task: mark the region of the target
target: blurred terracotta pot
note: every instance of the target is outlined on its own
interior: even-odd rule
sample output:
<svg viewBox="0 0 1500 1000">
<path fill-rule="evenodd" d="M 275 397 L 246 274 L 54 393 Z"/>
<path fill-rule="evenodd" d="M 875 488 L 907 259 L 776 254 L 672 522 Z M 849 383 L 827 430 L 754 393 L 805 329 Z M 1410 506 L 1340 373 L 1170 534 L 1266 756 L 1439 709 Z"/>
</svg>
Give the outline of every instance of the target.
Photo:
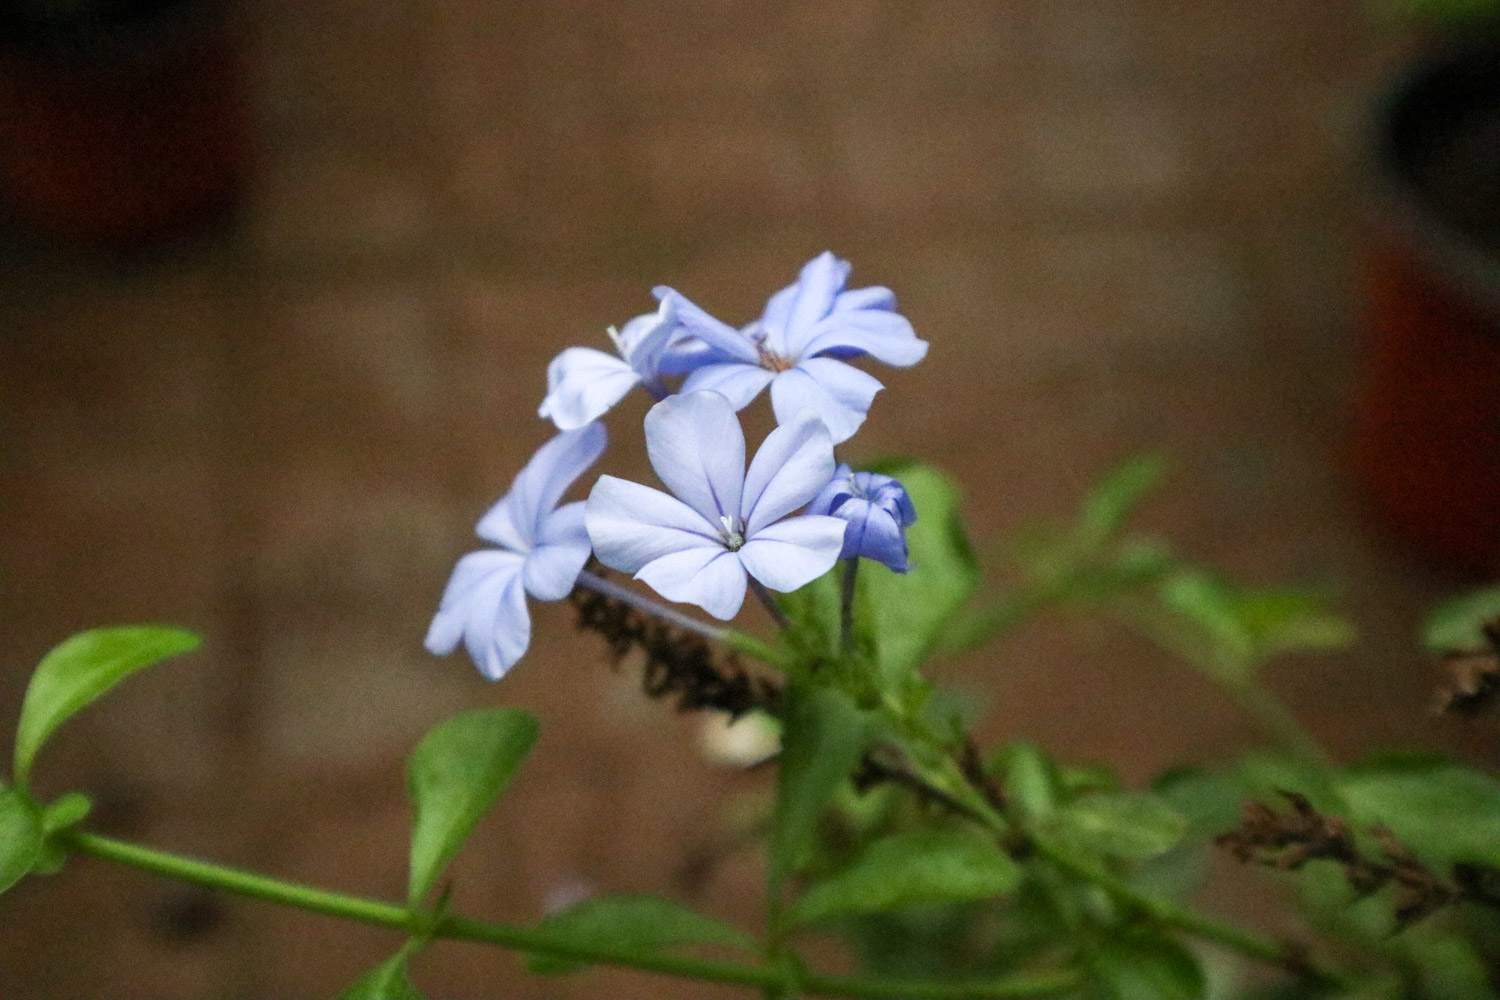
<svg viewBox="0 0 1500 1000">
<path fill-rule="evenodd" d="M 1460 570 L 1493 576 L 1500 572 L 1500 41 L 1497 36 L 1448 47 L 1425 60 L 1390 94 L 1379 121 L 1380 191 L 1366 259 L 1367 299 L 1364 326 L 1365 348 L 1356 414 L 1355 455 L 1358 471 L 1381 514 L 1394 528 L 1436 560 Z"/>
<path fill-rule="evenodd" d="M 248 160 L 247 115 L 241 91 L 240 47 L 228 18 L 212 0 L 82 0 L 60 4 L 41 0 L 0 0 L 0 203 L 23 226 L 74 241 L 126 245 L 189 231 L 221 213 L 234 202 Z"/>
</svg>

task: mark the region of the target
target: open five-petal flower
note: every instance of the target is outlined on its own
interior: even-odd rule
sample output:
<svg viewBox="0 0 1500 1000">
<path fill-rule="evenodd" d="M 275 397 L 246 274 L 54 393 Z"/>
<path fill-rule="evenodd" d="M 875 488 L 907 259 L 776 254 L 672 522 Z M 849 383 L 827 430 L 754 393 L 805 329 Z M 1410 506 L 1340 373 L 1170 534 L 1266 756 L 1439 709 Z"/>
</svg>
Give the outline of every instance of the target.
<svg viewBox="0 0 1500 1000">
<path fill-rule="evenodd" d="M 690 373 L 681 391 L 713 390 L 726 396 L 737 410 L 747 405 L 768 385 L 777 421 L 785 424 L 807 409 L 821 417 L 836 444 L 850 438 L 862 424 L 881 382 L 844 361 L 864 354 L 897 368 L 914 365 L 926 355 L 928 344 L 916 337 L 909 322 L 895 311 L 895 296 L 882 286 L 844 291 L 851 265 L 826 251 L 804 266 L 797 282 L 771 296 L 760 319 L 740 331 L 718 320 L 670 288 L 655 289 L 664 302 L 672 302 L 682 326 L 725 357 L 701 365 Z"/>
<path fill-rule="evenodd" d="M 655 470 L 674 495 L 611 476 L 601 476 L 590 494 L 584 518 L 596 555 L 605 565 L 634 575 L 670 600 L 696 604 L 719 619 L 732 618 L 742 605 L 749 576 L 775 591 L 793 591 L 828 571 L 839 558 L 846 523 L 834 517 L 812 515 L 788 516 L 808 503 L 829 480 L 834 468 L 831 437 L 817 414 L 808 410 L 769 434 L 746 470 L 744 436 L 730 401 L 717 392 L 696 392 L 670 397 L 654 406 L 645 420 L 648 455 Z"/>
<path fill-rule="evenodd" d="M 424 643 L 433 654 L 448 654 L 462 641 L 478 668 L 488 679 L 500 679 L 519 659 L 529 646 L 530 624 L 525 595 L 549 602 L 568 596 L 591 552 L 584 521 L 584 502 L 557 506 L 565 490 L 602 454 L 608 440 L 603 425 L 595 423 L 556 435 L 539 450 L 517 476 L 510 489 L 480 520 L 475 533 L 497 546 L 462 556 L 452 573 Z"/>
</svg>

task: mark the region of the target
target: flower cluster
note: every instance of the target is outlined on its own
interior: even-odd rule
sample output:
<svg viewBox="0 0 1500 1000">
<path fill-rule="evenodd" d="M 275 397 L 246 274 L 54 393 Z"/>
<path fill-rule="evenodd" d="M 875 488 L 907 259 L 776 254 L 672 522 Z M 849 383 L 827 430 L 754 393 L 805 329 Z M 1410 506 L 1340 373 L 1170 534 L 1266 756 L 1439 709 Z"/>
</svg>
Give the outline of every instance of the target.
<svg viewBox="0 0 1500 1000">
<path fill-rule="evenodd" d="M 584 569 L 591 555 L 610 568 L 632 574 L 666 599 L 697 605 L 721 621 L 734 617 L 751 585 L 782 592 L 795 590 L 830 571 L 839 559 L 871 558 L 901 573 L 907 570 L 905 530 L 916 518 L 911 502 L 897 480 L 835 464 L 834 447 L 857 432 L 882 384 L 848 362 L 866 357 L 898 367 L 914 366 L 928 351 L 885 288 L 844 289 L 851 265 L 826 251 L 804 266 L 797 281 L 771 296 L 760 318 L 738 329 L 715 318 L 670 287 L 655 289 L 660 308 L 609 331 L 616 355 L 585 347 L 568 347 L 550 363 L 540 413 L 560 431 L 533 456 L 503 498 L 478 522 L 477 535 L 494 546 L 468 554 L 455 567 L 425 641 L 430 652 L 446 655 L 462 642 L 485 677 L 498 680 L 525 653 L 531 632 L 526 597 L 553 602 L 599 580 Z M 600 419 L 637 387 L 659 400 L 645 418 L 648 459 L 667 492 L 605 474 L 593 486 L 587 501 L 559 505 L 568 488 L 602 455 L 607 439 Z M 746 441 L 736 414 L 768 387 L 778 427 L 766 437 L 746 468 Z"/>
</svg>

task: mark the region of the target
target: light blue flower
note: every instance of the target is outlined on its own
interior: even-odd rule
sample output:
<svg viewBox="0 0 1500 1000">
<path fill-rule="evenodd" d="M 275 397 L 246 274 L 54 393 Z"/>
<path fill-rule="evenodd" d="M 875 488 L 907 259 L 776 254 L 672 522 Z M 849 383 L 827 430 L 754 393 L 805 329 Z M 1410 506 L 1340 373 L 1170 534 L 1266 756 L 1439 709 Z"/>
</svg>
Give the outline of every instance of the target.
<svg viewBox="0 0 1500 1000">
<path fill-rule="evenodd" d="M 658 311 L 630 319 L 621 331 L 607 330 L 619 356 L 584 347 L 565 348 L 548 366 L 548 392 L 538 411 L 541 417 L 551 419 L 560 431 L 577 429 L 601 417 L 636 386 L 642 386 L 659 400 L 670 393 L 663 380 L 666 376 L 681 374 L 720 356 L 679 326 L 673 301 L 663 300 Z"/>
<path fill-rule="evenodd" d="M 438 656 L 453 652 L 461 639 L 482 675 L 497 681 L 521 658 L 530 643 L 530 622 L 525 595 L 546 601 L 557 601 L 569 595 L 591 551 L 581 501 L 557 507 L 564 492 L 602 453 L 608 440 L 603 426 L 596 423 L 557 435 L 543 445 L 516 477 L 508 493 L 487 512 L 475 528 L 479 537 L 499 547 L 470 553 L 458 560 L 424 642 L 427 649 Z"/>
<path fill-rule="evenodd" d="M 893 477 L 871 472 L 853 472 L 847 464 L 840 464 L 830 483 L 808 504 L 807 513 L 831 515 L 848 522 L 840 558 L 864 557 L 879 561 L 894 571 L 905 573 L 908 569 L 908 550 L 904 530 L 916 521 L 916 511 L 903 485 Z"/>
<path fill-rule="evenodd" d="M 674 495 L 610 476 L 601 476 L 590 494 L 584 519 L 597 557 L 607 566 L 634 575 L 669 600 L 695 604 L 721 620 L 732 618 L 743 604 L 748 575 L 774 591 L 793 591 L 828 571 L 836 562 L 843 543 L 845 522 L 828 516 L 793 516 L 827 483 L 834 468 L 832 441 L 821 420 L 809 410 L 769 434 L 746 471 L 744 436 L 729 400 L 716 392 L 694 392 L 670 397 L 654 406 L 644 421 L 648 452 L 653 468 Z"/>
<path fill-rule="evenodd" d="M 821 417 L 836 444 L 849 439 L 862 424 L 881 382 L 844 362 L 864 354 L 896 367 L 910 367 L 924 358 L 929 344 L 916 337 L 909 322 L 895 311 L 895 295 L 883 286 L 844 291 L 851 265 L 826 251 L 804 266 L 796 283 L 771 296 L 760 319 L 740 331 L 718 320 L 668 287 L 654 290 L 663 302 L 674 302 L 677 317 L 686 330 L 723 355 L 723 360 L 706 359 L 690 373 L 681 391 L 713 390 L 725 395 L 737 411 L 747 405 L 769 385 L 777 422 L 785 424 L 807 409 Z"/>
</svg>

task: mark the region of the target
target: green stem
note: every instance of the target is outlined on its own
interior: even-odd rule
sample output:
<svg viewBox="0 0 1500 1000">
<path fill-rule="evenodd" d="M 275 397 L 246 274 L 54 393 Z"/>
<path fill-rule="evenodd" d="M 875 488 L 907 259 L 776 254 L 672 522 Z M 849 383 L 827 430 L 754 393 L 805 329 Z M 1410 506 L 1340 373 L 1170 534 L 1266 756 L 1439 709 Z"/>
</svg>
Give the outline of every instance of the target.
<svg viewBox="0 0 1500 1000">
<path fill-rule="evenodd" d="M 1255 721 L 1258 727 L 1286 753 L 1311 765 L 1321 774 L 1329 774 L 1337 768 L 1336 763 L 1325 749 L 1305 730 L 1286 706 L 1268 691 L 1252 680 L 1238 681 L 1225 679 L 1221 683 L 1222 688 L 1242 711 Z"/>
<path fill-rule="evenodd" d="M 1021 835 L 1030 848 L 1060 869 L 1094 884 L 1121 901 L 1131 905 L 1158 923 L 1205 941 L 1214 943 L 1297 974 L 1330 984 L 1341 984 L 1345 979 L 1337 972 L 1314 966 L 1306 956 L 1274 939 L 1194 911 L 1169 899 L 1140 890 L 1097 864 L 1075 857 L 1055 844 L 1015 829 L 1006 817 L 997 812 L 964 780 L 963 787 L 972 793 L 964 803 L 964 814 L 988 828 L 1006 843 Z M 948 757 L 948 769 L 962 779 L 962 770 Z M 936 787 L 943 787 L 946 782 L 931 782 Z"/>
<path fill-rule="evenodd" d="M 412 934 L 430 933 L 435 938 L 471 941 L 590 963 L 616 965 L 683 978 L 777 990 L 784 986 L 784 970 L 748 964 L 618 948 L 559 939 L 544 931 L 445 915 L 432 925 L 428 916 L 391 903 L 340 894 L 76 830 L 57 833 L 53 841 L 68 849 L 200 886 Z M 1067 992 L 1077 987 L 1082 979 L 1070 970 L 1003 977 L 977 983 L 890 980 L 866 977 L 805 974 L 796 985 L 805 994 L 868 1000 L 979 1000 L 1029 997 Z"/>
</svg>

